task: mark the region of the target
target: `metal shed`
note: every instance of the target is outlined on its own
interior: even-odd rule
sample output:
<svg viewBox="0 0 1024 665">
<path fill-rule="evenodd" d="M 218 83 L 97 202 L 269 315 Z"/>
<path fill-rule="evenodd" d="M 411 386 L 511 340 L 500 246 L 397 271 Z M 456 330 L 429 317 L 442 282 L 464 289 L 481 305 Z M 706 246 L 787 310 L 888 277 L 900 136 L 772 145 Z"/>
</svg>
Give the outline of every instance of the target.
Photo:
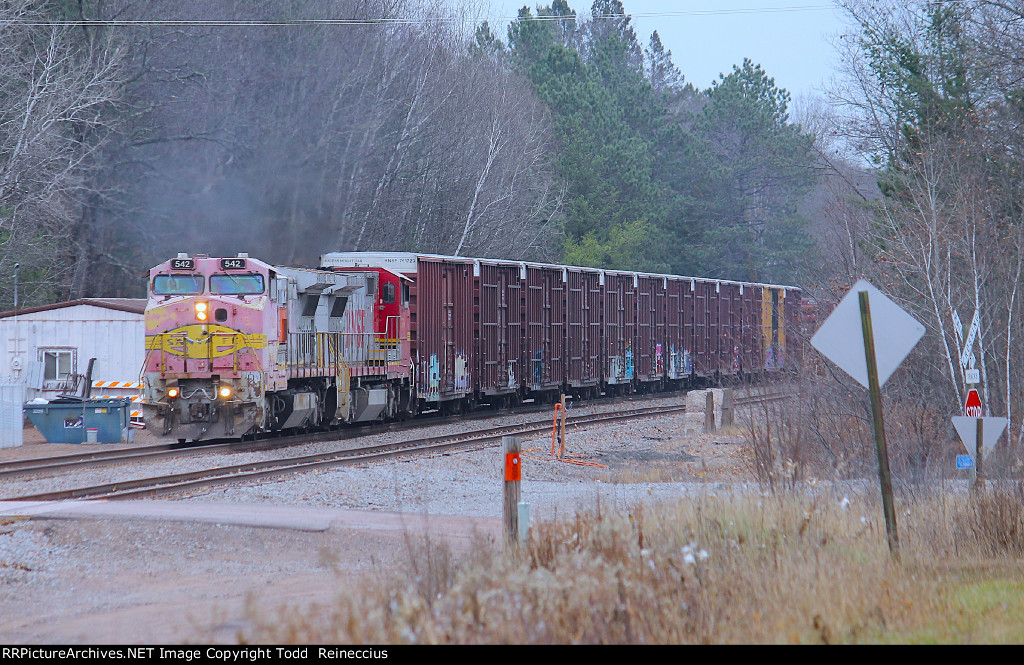
<svg viewBox="0 0 1024 665">
<path fill-rule="evenodd" d="M 25 384 L 25 400 L 39 397 L 51 399 L 62 393 L 80 391 L 90 358 L 97 358 L 92 371 L 92 396 L 137 396 L 139 392 L 139 375 L 145 359 L 145 299 L 107 298 L 88 298 L 0 313 L 0 375 Z"/>
</svg>

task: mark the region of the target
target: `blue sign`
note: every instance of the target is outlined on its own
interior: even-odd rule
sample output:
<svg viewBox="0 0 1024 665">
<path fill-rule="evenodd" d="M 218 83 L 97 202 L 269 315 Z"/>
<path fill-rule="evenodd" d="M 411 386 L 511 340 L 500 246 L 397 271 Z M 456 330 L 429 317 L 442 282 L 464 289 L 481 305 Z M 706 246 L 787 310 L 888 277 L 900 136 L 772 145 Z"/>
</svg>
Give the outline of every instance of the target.
<svg viewBox="0 0 1024 665">
<path fill-rule="evenodd" d="M 957 469 L 969 469 L 974 468 L 974 464 L 973 459 L 970 455 L 956 455 L 956 465 Z"/>
</svg>

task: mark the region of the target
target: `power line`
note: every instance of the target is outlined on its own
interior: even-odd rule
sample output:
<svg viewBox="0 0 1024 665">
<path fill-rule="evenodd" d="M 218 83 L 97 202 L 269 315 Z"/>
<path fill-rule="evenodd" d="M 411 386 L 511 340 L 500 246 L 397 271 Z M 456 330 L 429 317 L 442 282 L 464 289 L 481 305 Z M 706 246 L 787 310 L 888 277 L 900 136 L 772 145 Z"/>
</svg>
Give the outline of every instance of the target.
<svg viewBox="0 0 1024 665">
<path fill-rule="evenodd" d="M 131 20 L 115 19 L 85 19 L 14 21 L 23 25 L 37 26 L 85 27 L 93 26 L 100 27 L 266 27 L 323 26 L 402 25 L 460 23 L 462 19 L 451 17 L 397 17 L 330 19 L 270 19 L 266 20 L 248 19 L 138 19 Z M 541 21 L 561 21 L 570 18 L 583 18 L 595 20 L 611 20 L 625 17 L 640 18 L 669 18 L 697 16 L 760 14 L 831 10 L 833 5 L 803 5 L 799 6 L 694 10 L 633 13 L 597 16 L 532 16 L 530 20 Z M 516 21 L 518 16 L 488 17 L 495 21 Z"/>
</svg>

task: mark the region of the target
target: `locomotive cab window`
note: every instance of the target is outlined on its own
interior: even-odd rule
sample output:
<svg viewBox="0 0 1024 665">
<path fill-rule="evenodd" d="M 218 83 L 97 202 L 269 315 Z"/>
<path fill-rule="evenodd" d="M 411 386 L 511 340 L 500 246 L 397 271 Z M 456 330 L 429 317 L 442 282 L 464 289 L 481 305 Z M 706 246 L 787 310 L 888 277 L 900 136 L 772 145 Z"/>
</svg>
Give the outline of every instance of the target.
<svg viewBox="0 0 1024 665">
<path fill-rule="evenodd" d="M 223 274 L 210 276 L 210 285 L 211 293 L 227 295 L 255 295 L 264 293 L 264 279 L 262 274 L 246 274 L 240 275 Z"/>
<path fill-rule="evenodd" d="M 162 274 L 154 277 L 152 288 L 153 295 L 190 295 L 203 293 L 204 287 L 204 278 L 198 275 Z"/>
<path fill-rule="evenodd" d="M 388 282 L 382 285 L 382 301 L 386 304 L 395 303 L 396 293 L 395 283 Z"/>
</svg>

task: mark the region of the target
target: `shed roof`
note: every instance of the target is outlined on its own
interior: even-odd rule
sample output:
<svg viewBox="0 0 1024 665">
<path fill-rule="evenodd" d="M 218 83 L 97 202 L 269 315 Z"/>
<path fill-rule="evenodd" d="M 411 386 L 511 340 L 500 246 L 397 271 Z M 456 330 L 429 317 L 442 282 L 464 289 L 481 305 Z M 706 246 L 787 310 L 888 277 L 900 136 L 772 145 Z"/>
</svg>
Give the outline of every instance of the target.
<svg viewBox="0 0 1024 665">
<path fill-rule="evenodd" d="M 144 314 L 148 301 L 144 299 L 126 298 L 84 298 L 75 300 L 20 309 L 15 311 L 0 312 L 0 319 L 12 317 L 16 314 L 21 315 L 42 312 L 81 305 L 85 305 L 131 313 Z"/>
</svg>

